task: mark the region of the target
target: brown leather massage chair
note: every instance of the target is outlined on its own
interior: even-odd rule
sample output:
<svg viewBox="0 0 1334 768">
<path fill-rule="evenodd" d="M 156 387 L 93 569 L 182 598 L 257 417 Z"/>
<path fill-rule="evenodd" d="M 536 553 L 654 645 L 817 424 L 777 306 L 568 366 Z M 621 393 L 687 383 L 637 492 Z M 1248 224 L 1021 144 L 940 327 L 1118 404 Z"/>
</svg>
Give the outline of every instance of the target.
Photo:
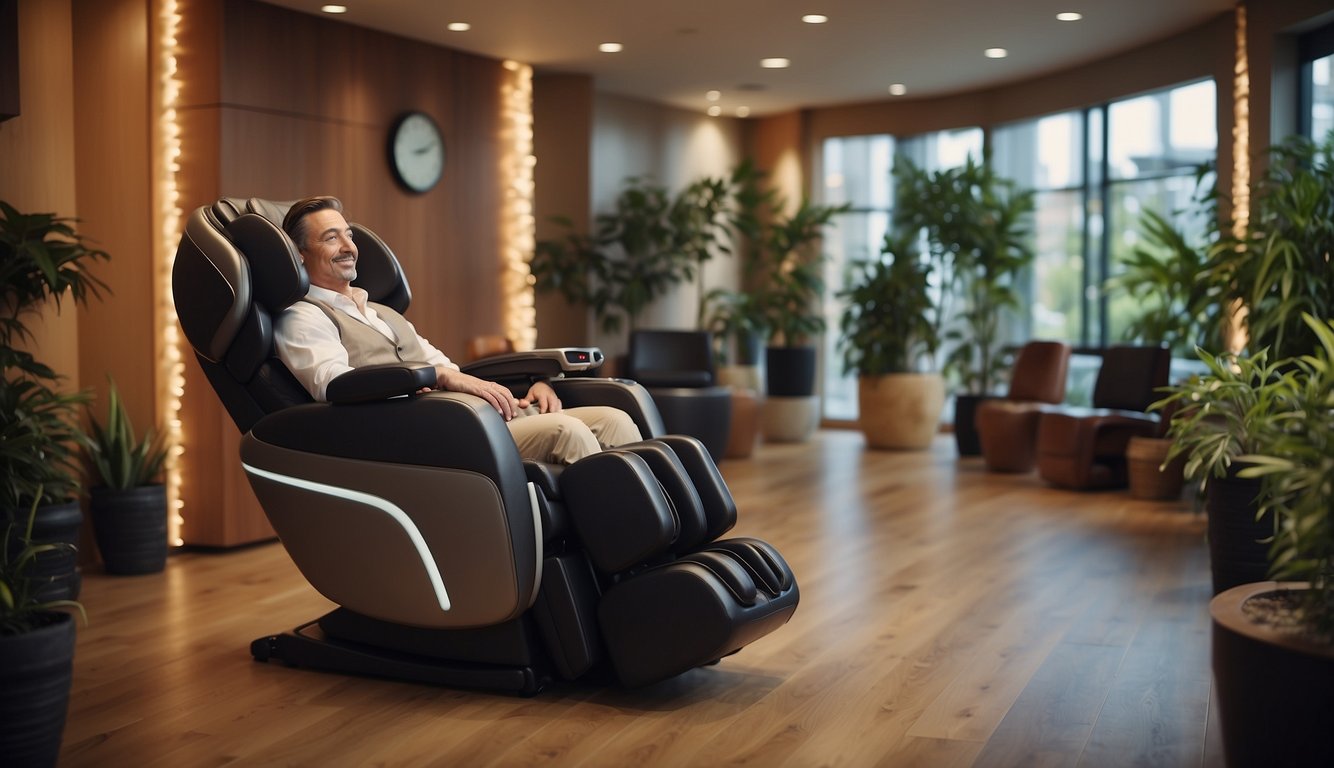
<svg viewBox="0 0 1334 768">
<path fill-rule="evenodd" d="M 179 319 L 201 367 L 242 434 L 243 469 L 284 547 L 312 586 L 340 607 L 321 618 L 250 644 L 255 659 L 330 671 L 532 694 L 554 679 L 617 679 L 627 687 L 650 684 L 717 661 L 783 625 L 797 608 L 799 590 L 789 566 L 772 546 L 755 538 L 720 538 L 737 521 L 734 500 L 712 460 L 696 438 L 663 435 L 662 422 L 644 388 L 631 381 L 573 375 L 602 360 L 596 349 L 547 350 L 485 358 L 466 371 L 511 383 L 549 376 L 565 405 L 609 404 L 627 410 L 649 439 L 559 468 L 521 459 L 502 419 L 480 398 L 454 392 L 413 393 L 435 382 L 430 366 L 408 363 L 357 369 L 330 383 L 327 403 L 315 403 L 273 353 L 273 318 L 305 295 L 309 282 L 294 245 L 279 226 L 289 204 L 229 198 L 194 211 L 187 220 L 174 265 L 173 286 Z M 353 223 L 360 253 L 357 283 L 376 301 L 405 312 L 412 295 L 394 254 L 371 231 Z"/>
</svg>

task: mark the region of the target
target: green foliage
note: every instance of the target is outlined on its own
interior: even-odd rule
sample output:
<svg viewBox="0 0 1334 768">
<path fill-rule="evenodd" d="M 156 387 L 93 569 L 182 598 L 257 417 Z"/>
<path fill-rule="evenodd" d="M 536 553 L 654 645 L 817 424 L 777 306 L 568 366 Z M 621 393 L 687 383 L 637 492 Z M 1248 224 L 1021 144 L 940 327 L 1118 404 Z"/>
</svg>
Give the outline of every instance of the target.
<svg viewBox="0 0 1334 768">
<path fill-rule="evenodd" d="M 1306 313 L 1302 319 L 1318 343 L 1315 353 L 1296 358 L 1293 369 L 1274 383 L 1282 391 L 1277 400 L 1287 408 L 1270 413 L 1253 451 L 1239 458 L 1253 465 L 1239 473 L 1244 477 L 1262 477 L 1262 490 L 1258 501 L 1261 513 L 1272 512 L 1277 526 L 1270 552 L 1271 575 L 1277 579 L 1309 582 L 1305 616 L 1326 638 L 1334 632 L 1334 321 L 1320 321 Z"/>
<path fill-rule="evenodd" d="M 568 231 L 562 239 L 539 241 L 531 265 L 538 291 L 558 291 L 568 302 L 590 306 L 603 332 L 616 333 L 625 325 L 632 332 L 643 309 L 674 286 L 694 279 L 696 269 L 716 252 L 727 250 L 720 239 L 726 226 L 723 217 L 729 191 L 726 180 L 706 178 L 692 183 L 674 197 L 664 188 L 644 178 L 631 178 L 618 196 L 613 211 L 597 215 L 592 235 L 582 234 L 568 218 L 553 219 Z"/>
<path fill-rule="evenodd" d="M 986 159 L 979 163 L 970 157 L 962 167 L 926 172 L 901 155 L 895 161 L 895 228 L 904 233 L 924 232 L 940 286 L 935 321 L 949 347 L 944 368 L 969 394 L 988 394 L 998 387 L 1005 367 L 1000 329 L 1003 310 L 1018 308 L 1020 300 L 1016 285 L 1020 275 L 1033 262 L 1028 223 L 1034 208 L 1033 191 L 1020 189 L 1015 183 L 996 174 Z M 953 305 L 956 298 L 962 301 L 958 310 Z"/>
<path fill-rule="evenodd" d="M 0 535 L 0 635 L 18 635 L 37 629 L 45 623 L 46 615 L 58 608 L 75 608 L 86 619 L 82 605 L 76 601 L 62 600 L 43 602 L 36 597 L 41 586 L 31 574 L 36 558 L 44 552 L 73 548 L 65 542 L 49 543 L 36 543 L 32 541 L 32 530 L 39 499 L 44 495 L 40 489 L 33 496 L 26 522 L 21 529 L 18 521 L 8 521 Z"/>
<path fill-rule="evenodd" d="M 702 310 L 701 327 L 711 333 L 718 347 L 718 360 L 724 364 L 728 361 L 727 340 L 732 339 L 739 345 L 745 344 L 749 339 L 767 331 L 764 309 L 757 294 L 749 291 L 734 291 L 718 288 L 706 294 Z"/>
<path fill-rule="evenodd" d="M 1197 170 L 1197 192 L 1193 202 L 1200 210 L 1206 228 L 1200 242 L 1191 242 L 1181 228 L 1156 211 L 1146 210 L 1140 224 L 1144 238 L 1122 262 L 1122 272 L 1106 282 L 1108 292 L 1123 291 L 1134 299 L 1135 312 L 1124 331 L 1126 340 L 1155 344 L 1166 344 L 1178 355 L 1185 355 L 1197 346 L 1213 349 L 1221 347 L 1220 336 L 1224 323 L 1221 287 L 1210 279 L 1218 254 L 1217 245 L 1221 236 L 1218 225 L 1216 190 L 1203 187 L 1203 180 L 1213 169 L 1207 164 Z"/>
<path fill-rule="evenodd" d="M 153 484 L 160 473 L 168 452 L 162 435 L 149 428 L 141 441 L 137 438 L 130 417 L 125 410 L 113 380 L 110 384 L 106 423 L 100 423 L 90 414 L 91 433 L 87 451 L 89 462 L 95 469 L 104 487 L 116 489 L 128 489 Z"/>
<path fill-rule="evenodd" d="M 851 264 L 845 288 L 838 295 L 847 302 L 840 321 L 841 336 L 839 344 L 843 357 L 844 373 L 868 376 L 916 371 L 921 360 L 933 358 L 939 343 L 930 283 L 931 264 L 915 249 L 915 237 L 895 237 L 891 233 L 885 238 L 880 257 Z"/>
<path fill-rule="evenodd" d="M 1225 291 L 1224 300 L 1237 299 L 1248 307 L 1246 322 L 1252 348 L 1268 347 L 1277 358 L 1293 357 L 1317 348 L 1318 338 L 1302 320 L 1303 312 L 1322 319 L 1334 316 L 1334 207 L 1334 131 L 1320 145 L 1303 137 L 1294 137 L 1272 151 L 1266 174 L 1254 185 L 1249 225 L 1243 239 L 1224 238 L 1219 247 L 1219 265 L 1212 279 Z"/>
<path fill-rule="evenodd" d="M 47 213 L 23 214 L 0 200 L 0 320 L 0 368 L 4 368 L 0 386 L 0 464 L 0 505 L 20 509 L 33 501 L 61 501 L 70 497 L 78 486 L 78 468 L 73 456 L 84 436 L 74 424 L 78 405 L 87 401 L 85 393 L 68 394 L 57 391 L 58 375 L 28 352 L 14 348 L 16 343 L 34 340 L 26 322 L 51 298 L 59 305 L 67 294 L 78 304 L 105 291 L 107 285 L 86 270 L 88 261 L 108 258 L 105 252 L 88 247 L 71 225 L 72 220 Z"/>
</svg>

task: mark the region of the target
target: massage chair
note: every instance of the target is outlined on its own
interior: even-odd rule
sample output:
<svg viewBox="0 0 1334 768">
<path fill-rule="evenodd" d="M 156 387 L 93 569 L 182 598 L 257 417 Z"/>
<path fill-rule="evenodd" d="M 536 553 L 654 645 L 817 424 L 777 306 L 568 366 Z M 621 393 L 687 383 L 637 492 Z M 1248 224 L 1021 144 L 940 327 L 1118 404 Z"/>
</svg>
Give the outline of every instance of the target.
<svg viewBox="0 0 1334 768">
<path fill-rule="evenodd" d="M 180 323 L 208 380 L 243 435 L 240 461 L 255 493 L 286 551 L 312 586 L 339 607 L 318 619 L 251 643 L 253 658 L 299 667 L 532 695 L 552 680 L 618 680 L 627 687 L 647 685 L 717 661 L 785 624 L 797 607 L 799 592 L 791 570 L 773 546 L 754 538 L 721 538 L 736 522 L 735 502 L 706 449 L 693 437 L 664 435 L 660 417 L 645 389 L 632 381 L 583 376 L 602 359 L 599 351 L 586 348 L 519 353 L 480 360 L 469 372 L 520 387 L 536 376 L 549 377 L 566 407 L 603 403 L 627 410 L 648 440 L 596 454 L 564 468 L 521 459 L 501 417 L 479 397 L 451 392 L 416 393 L 436 380 L 429 365 L 406 363 L 355 369 L 329 383 L 326 402 L 316 403 L 274 355 L 272 325 L 278 314 L 305 295 L 309 282 L 295 246 L 279 227 L 289 205 L 256 199 L 226 198 L 189 214 L 173 267 L 173 290 Z M 412 294 L 394 254 L 372 231 L 352 223 L 359 249 L 358 282 L 373 300 L 405 313 Z"/>
</svg>

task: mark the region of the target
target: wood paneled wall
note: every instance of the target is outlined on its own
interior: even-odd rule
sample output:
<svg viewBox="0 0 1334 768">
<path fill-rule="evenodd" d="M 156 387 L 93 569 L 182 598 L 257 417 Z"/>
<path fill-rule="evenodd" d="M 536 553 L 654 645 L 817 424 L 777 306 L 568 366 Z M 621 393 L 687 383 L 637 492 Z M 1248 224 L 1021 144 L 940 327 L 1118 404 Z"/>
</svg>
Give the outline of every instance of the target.
<svg viewBox="0 0 1334 768">
<path fill-rule="evenodd" d="M 182 208 L 187 211 L 226 195 L 289 200 L 314 194 L 332 194 L 343 199 L 348 217 L 377 232 L 397 254 L 413 288 L 413 303 L 408 315 L 420 332 L 447 353 L 459 358 L 469 336 L 502 331 L 500 170 L 505 150 L 500 143 L 502 85 L 507 74 L 501 62 L 428 45 L 249 0 L 185 0 L 181 67 L 184 170 Z M 189 360 L 183 418 L 186 432 L 184 537 L 189 544 L 232 546 L 272 535 L 239 468 L 236 431 L 193 361 Z M 387 135 L 395 118 L 408 110 L 424 110 L 441 126 L 446 142 L 446 169 L 440 185 L 422 196 L 405 192 L 393 181 L 387 161 Z"/>
</svg>

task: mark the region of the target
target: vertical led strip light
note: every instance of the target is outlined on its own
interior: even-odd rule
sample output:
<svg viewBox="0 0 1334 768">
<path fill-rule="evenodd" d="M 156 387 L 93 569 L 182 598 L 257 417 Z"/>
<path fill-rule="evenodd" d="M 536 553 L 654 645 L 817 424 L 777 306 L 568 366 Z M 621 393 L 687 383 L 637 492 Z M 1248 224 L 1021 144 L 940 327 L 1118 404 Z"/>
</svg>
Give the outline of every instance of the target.
<svg viewBox="0 0 1334 768">
<path fill-rule="evenodd" d="M 530 265 L 535 246 L 535 219 L 533 210 L 535 157 L 533 151 L 532 67 L 506 60 L 501 97 L 501 138 L 502 152 L 500 176 L 504 192 L 501 239 L 502 261 L 501 289 L 505 303 L 504 316 L 505 332 L 519 350 L 532 349 L 536 343 L 534 283 Z"/>
<path fill-rule="evenodd" d="M 1239 240 L 1244 239 L 1249 222 L 1250 188 L 1249 136 L 1249 99 L 1250 95 L 1246 5 L 1239 2 L 1236 7 L 1235 38 L 1235 54 L 1233 84 L 1233 174 L 1231 187 L 1233 228 L 1231 234 Z M 1238 305 L 1231 308 L 1227 344 L 1234 352 L 1239 352 L 1245 345 L 1247 338 L 1242 322 L 1247 308 Z"/>
<path fill-rule="evenodd" d="M 160 0 L 157 6 L 156 88 L 153 96 L 156 118 L 153 160 L 155 217 L 158 224 L 153 243 L 156 284 L 155 324 L 157 328 L 158 368 L 156 378 L 158 417 L 169 448 L 164 470 L 168 505 L 168 544 L 180 546 L 182 517 L 180 456 L 184 452 L 180 409 L 184 388 L 184 369 L 180 349 L 180 338 L 171 281 L 175 250 L 181 234 L 181 217 L 177 176 L 180 171 L 181 133 L 177 110 L 181 84 L 177 77 L 178 34 L 181 18 L 177 0 Z"/>
</svg>

